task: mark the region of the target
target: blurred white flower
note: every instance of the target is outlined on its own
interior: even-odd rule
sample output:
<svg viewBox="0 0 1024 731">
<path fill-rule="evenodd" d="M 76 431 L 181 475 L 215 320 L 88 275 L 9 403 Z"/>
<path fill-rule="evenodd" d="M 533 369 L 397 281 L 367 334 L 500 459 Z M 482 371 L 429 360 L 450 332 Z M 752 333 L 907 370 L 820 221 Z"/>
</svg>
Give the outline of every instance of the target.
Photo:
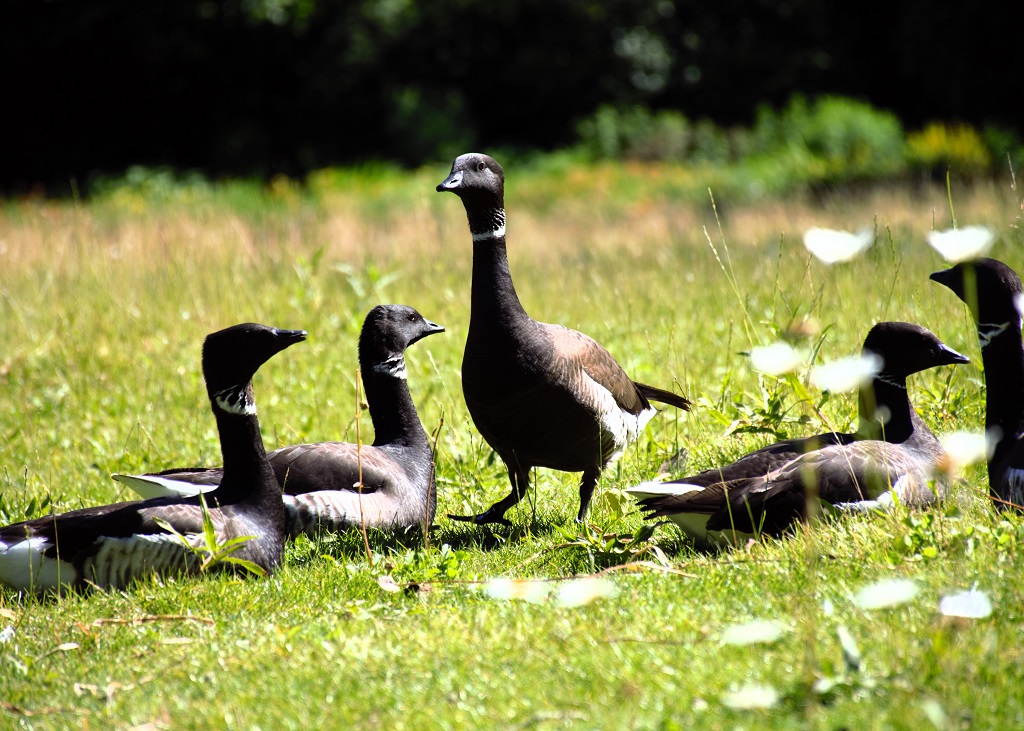
<svg viewBox="0 0 1024 731">
<path fill-rule="evenodd" d="M 992 612 L 992 605 L 991 601 L 986 593 L 975 589 L 971 589 L 966 591 L 943 597 L 940 601 L 939 610 L 944 616 L 977 619 L 988 617 Z"/>
<path fill-rule="evenodd" d="M 778 692 L 770 686 L 759 684 L 748 684 L 722 695 L 722 702 L 726 707 L 737 710 L 750 710 L 771 708 L 779 702 L 780 697 Z"/>
<path fill-rule="evenodd" d="M 564 583 L 557 591 L 555 599 L 556 604 L 563 607 L 578 607 L 593 603 L 599 599 L 611 597 L 617 594 L 617 588 L 611 580 L 602 578 L 585 578 Z"/>
<path fill-rule="evenodd" d="M 914 599 L 919 590 L 915 582 L 908 579 L 891 579 L 880 581 L 862 588 L 857 594 L 854 600 L 858 607 L 867 610 L 871 610 L 891 607 L 906 603 Z"/>
<path fill-rule="evenodd" d="M 744 645 L 760 643 L 772 643 L 778 640 L 785 633 L 786 627 L 779 622 L 768 620 L 753 620 L 745 623 L 730 625 L 723 631 L 720 642 L 725 645 Z"/>
<path fill-rule="evenodd" d="M 8 642 L 15 637 L 15 630 L 13 626 L 6 626 L 0 633 L 0 644 L 4 644 Z"/>
<path fill-rule="evenodd" d="M 849 630 L 845 626 L 841 625 L 837 627 L 837 633 L 840 643 L 844 660 L 848 670 L 855 672 L 860 669 L 861 663 L 861 654 L 858 645 Z"/>
<path fill-rule="evenodd" d="M 993 453 L 999 438 L 998 429 L 993 428 L 986 433 L 978 433 L 963 431 L 955 432 L 943 435 L 939 438 L 940 443 L 947 454 L 952 467 L 961 468 L 980 462 L 987 462 Z"/>
<path fill-rule="evenodd" d="M 801 354 L 789 344 L 779 341 L 767 346 L 758 346 L 751 349 L 750 354 L 751 362 L 754 368 L 770 375 L 780 376 L 794 371 L 802 367 L 804 360 Z"/>
<path fill-rule="evenodd" d="M 943 258 L 952 263 L 973 259 L 983 256 L 987 252 L 994 240 L 994 233 L 985 226 L 969 226 L 962 228 L 928 232 L 926 236 L 929 244 L 940 253 Z"/>
<path fill-rule="evenodd" d="M 504 578 L 497 578 L 484 583 L 480 589 L 491 598 L 505 600 L 517 599 L 535 603 L 543 602 L 547 597 L 551 589 L 550 582 L 519 580 Z"/>
<path fill-rule="evenodd" d="M 844 392 L 854 390 L 866 384 L 879 373 L 883 364 L 882 358 L 876 354 L 868 352 L 860 355 L 841 359 L 813 368 L 810 373 L 810 380 L 819 389 L 834 392 Z"/>
<path fill-rule="evenodd" d="M 808 251 L 824 263 L 831 264 L 850 260 L 866 250 L 873 243 L 873 233 L 868 229 L 862 229 L 856 233 L 820 228 L 811 228 L 804 233 L 803 242 Z"/>
</svg>

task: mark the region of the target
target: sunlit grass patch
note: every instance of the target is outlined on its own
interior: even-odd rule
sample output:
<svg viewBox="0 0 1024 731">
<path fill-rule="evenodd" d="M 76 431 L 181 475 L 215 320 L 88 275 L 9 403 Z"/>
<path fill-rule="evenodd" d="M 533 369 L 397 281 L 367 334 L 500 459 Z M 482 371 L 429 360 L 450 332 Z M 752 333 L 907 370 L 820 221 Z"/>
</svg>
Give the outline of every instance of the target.
<svg viewBox="0 0 1024 731">
<path fill-rule="evenodd" d="M 356 438 L 356 334 L 367 309 L 380 302 L 408 303 L 448 330 L 408 353 L 409 386 L 428 432 L 437 432 L 438 519 L 427 535 L 369 533 L 369 558 L 360 535 L 303 539 L 288 547 L 284 568 L 263 580 L 218 576 L 143 582 L 129 591 L 39 600 L 0 590 L 0 711 L 9 722 L 38 728 L 162 726 L 181 728 L 332 726 L 407 728 L 553 727 L 658 728 L 926 727 L 934 722 L 1008 728 L 1021 725 L 1021 519 L 991 512 L 984 466 L 969 466 L 949 503 L 940 510 L 851 516 L 716 556 L 695 552 L 671 525 L 648 530 L 619 489 L 652 478 L 671 457 L 677 474 L 713 467 L 778 437 L 849 428 L 857 407 L 850 393 L 804 403 L 788 380 L 759 372 L 746 353 L 783 339 L 806 355 L 793 376 L 809 389 L 808 368 L 857 353 L 871 324 L 884 318 L 918 321 L 975 362 L 912 376 L 911 398 L 935 433 L 982 430 L 984 386 L 974 326 L 963 308 L 926 277 L 943 264 L 925 234 L 949 225 L 946 190 L 868 192 L 857 198 L 743 201 L 715 192 L 717 215 L 693 170 L 613 164 L 584 168 L 557 161 L 508 167 L 509 259 L 522 303 L 535 318 L 580 329 L 602 341 L 636 379 L 675 389 L 696 401 L 692 413 L 664 411 L 600 483 L 587 525 L 574 524 L 578 476 L 538 470 L 533 493 L 509 514 L 515 528 L 493 531 L 450 521 L 444 515 L 481 509 L 508 492 L 506 471 L 473 428 L 462 399 L 459 372 L 468 319 L 471 249 L 464 214 L 432 191 L 448 170 L 325 172 L 303 186 L 196 188 L 78 204 L 7 203 L 0 214 L 0 516 L 5 522 L 129 497 L 108 475 L 220 460 L 197 361 L 204 334 L 245 319 L 310 330 L 309 346 L 269 363 L 254 380 L 267 448 L 308 440 Z M 954 193 L 959 215 L 1000 232 L 990 253 L 1024 271 L 1018 202 L 1012 193 L 980 185 Z M 847 262 L 827 267 L 803 248 L 802 233 L 813 226 L 855 231 L 872 221 L 874 246 Z M 918 593 L 900 604 L 869 611 L 855 601 L 863 588 L 893 581 L 912 581 Z M 498 578 L 517 588 L 549 587 L 542 602 L 496 599 L 480 589 Z M 736 626 L 761 641 L 722 642 Z"/>
</svg>

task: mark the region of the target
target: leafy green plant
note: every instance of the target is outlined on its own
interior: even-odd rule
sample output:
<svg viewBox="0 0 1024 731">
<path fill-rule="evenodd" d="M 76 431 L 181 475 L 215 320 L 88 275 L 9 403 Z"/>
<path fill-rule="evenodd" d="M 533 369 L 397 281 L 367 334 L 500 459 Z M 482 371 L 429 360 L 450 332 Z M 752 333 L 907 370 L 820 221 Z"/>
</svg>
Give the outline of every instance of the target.
<svg viewBox="0 0 1024 731">
<path fill-rule="evenodd" d="M 672 161 L 679 161 L 685 158 L 690 145 L 690 126 L 686 117 L 677 111 L 663 110 L 653 112 L 645 107 L 637 106 L 622 108 L 602 106 L 591 116 L 579 123 L 577 130 L 581 143 L 590 153 L 594 159 L 618 159 Z"/>
<path fill-rule="evenodd" d="M 787 157 L 803 169 L 803 178 L 808 182 L 822 181 L 829 182 L 885 178 L 900 174 L 903 169 L 903 128 L 894 114 L 875 109 L 866 103 L 840 97 L 822 96 L 811 102 L 797 94 L 780 113 L 768 107 L 760 107 L 751 135 L 752 156 Z"/>
<path fill-rule="evenodd" d="M 591 572 L 610 566 L 615 566 L 649 557 L 653 558 L 659 564 L 666 567 L 672 564 L 662 551 L 652 540 L 658 524 L 644 523 L 635 532 L 619 532 L 606 530 L 591 524 L 579 524 L 577 532 L 558 525 L 553 526 L 556 531 L 565 541 L 555 547 L 563 549 L 572 548 L 583 549 L 589 562 Z"/>
<path fill-rule="evenodd" d="M 188 537 L 180 533 L 167 521 L 158 517 L 154 519 L 160 527 L 177 537 L 188 552 L 198 564 L 198 569 L 200 573 L 216 568 L 227 566 L 237 567 L 257 576 L 265 575 L 265 570 L 253 562 L 231 555 L 252 539 L 252 536 L 240 536 L 220 541 L 205 500 L 204 494 L 200 493 L 199 502 L 203 518 L 203 529 L 196 542 L 190 541 Z"/>
<path fill-rule="evenodd" d="M 384 561 L 384 567 L 396 581 L 411 584 L 421 584 L 440 579 L 460 579 L 464 564 L 470 555 L 465 551 L 453 549 L 449 544 L 444 544 L 436 551 L 417 549 L 393 556 Z"/>
<path fill-rule="evenodd" d="M 983 545 L 1002 553 L 1014 550 L 1024 538 L 1024 523 L 1012 518 L 1004 519 L 993 525 L 968 522 L 956 505 L 951 505 L 944 512 L 930 511 L 913 511 L 904 516 L 902 521 L 905 532 L 900 539 L 899 549 L 894 556 L 916 561 L 926 561 L 965 553 L 970 554 Z"/>
</svg>

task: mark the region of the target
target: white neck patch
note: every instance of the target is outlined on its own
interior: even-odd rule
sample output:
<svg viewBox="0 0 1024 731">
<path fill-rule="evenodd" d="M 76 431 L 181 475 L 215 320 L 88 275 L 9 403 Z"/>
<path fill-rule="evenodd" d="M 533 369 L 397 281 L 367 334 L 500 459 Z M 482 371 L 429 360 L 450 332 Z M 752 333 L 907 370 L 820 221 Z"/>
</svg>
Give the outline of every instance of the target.
<svg viewBox="0 0 1024 731">
<path fill-rule="evenodd" d="M 877 374 L 874 379 L 893 387 L 907 391 L 907 387 L 906 383 L 882 374 Z"/>
<path fill-rule="evenodd" d="M 255 415 L 257 412 L 255 403 L 250 400 L 246 388 L 235 386 L 215 393 L 214 400 L 217 406 L 227 413 L 238 415 Z"/>
<path fill-rule="evenodd" d="M 505 236 L 506 228 L 504 224 L 492 230 L 473 234 L 472 235 L 472 239 L 474 242 L 488 240 Z"/>
<path fill-rule="evenodd" d="M 407 371 L 404 356 L 400 355 L 378 363 L 374 364 L 372 368 L 374 372 L 400 379 L 407 380 Z"/>
<path fill-rule="evenodd" d="M 1010 325 L 1010 323 L 994 324 L 979 324 L 977 328 L 980 347 L 983 349 L 989 346 L 992 340 L 1004 332 Z"/>
</svg>

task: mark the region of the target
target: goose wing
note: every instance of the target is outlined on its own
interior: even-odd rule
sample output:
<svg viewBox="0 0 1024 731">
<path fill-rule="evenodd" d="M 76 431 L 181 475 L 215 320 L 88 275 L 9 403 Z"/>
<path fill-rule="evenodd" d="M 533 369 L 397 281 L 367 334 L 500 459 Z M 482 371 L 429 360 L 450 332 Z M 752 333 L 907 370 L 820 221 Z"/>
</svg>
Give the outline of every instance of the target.
<svg viewBox="0 0 1024 731">
<path fill-rule="evenodd" d="M 397 475 L 404 474 L 401 465 L 380 449 L 367 445 L 359 447 L 355 444 L 339 442 L 323 442 L 311 444 L 297 445 L 281 448 L 268 455 L 277 478 L 285 493 L 294 495 L 319 491 L 341 491 L 369 493 L 387 489 L 394 483 Z"/>
</svg>

